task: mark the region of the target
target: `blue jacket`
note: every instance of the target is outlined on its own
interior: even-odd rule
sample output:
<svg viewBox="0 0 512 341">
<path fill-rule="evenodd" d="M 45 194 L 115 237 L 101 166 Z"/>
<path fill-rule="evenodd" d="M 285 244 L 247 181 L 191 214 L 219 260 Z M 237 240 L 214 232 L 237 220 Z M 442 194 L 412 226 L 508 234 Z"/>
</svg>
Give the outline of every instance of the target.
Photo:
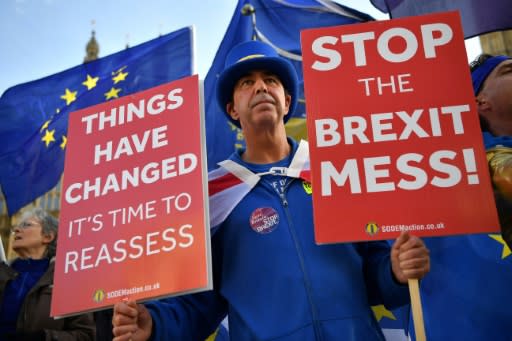
<svg viewBox="0 0 512 341">
<path fill-rule="evenodd" d="M 398 285 L 392 275 L 390 260 L 390 250 L 387 242 L 373 242 L 324 245 L 315 245 L 314 237 L 311 194 L 303 180 L 272 175 L 263 175 L 258 183 L 241 200 L 225 220 L 212 231 L 212 257 L 214 274 L 214 290 L 206 292 L 153 302 L 147 304 L 153 319 L 153 340 L 202 340 L 212 332 L 225 315 L 229 315 L 229 331 L 231 339 L 238 341 L 273 340 L 277 341 L 308 340 L 363 340 L 368 341 L 384 339 L 369 305 L 383 304 L 390 309 L 409 302 L 408 286 Z M 287 166 L 291 160 L 286 159 L 275 164 L 262 166 L 247 164 L 242 161 L 239 154 L 235 152 L 230 159 L 255 173 L 259 173 L 273 167 Z M 333 208 L 332 214 L 339 215 L 342 229 L 344 208 Z M 283 193 L 279 194 L 271 183 L 278 184 L 285 182 Z M 290 140 L 295 155 L 297 143 Z"/>
</svg>

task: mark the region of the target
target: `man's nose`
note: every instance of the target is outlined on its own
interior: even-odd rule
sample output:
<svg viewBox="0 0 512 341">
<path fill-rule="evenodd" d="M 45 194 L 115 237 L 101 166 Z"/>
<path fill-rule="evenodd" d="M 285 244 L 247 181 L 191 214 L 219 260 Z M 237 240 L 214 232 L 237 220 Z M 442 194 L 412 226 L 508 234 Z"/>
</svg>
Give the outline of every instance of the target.
<svg viewBox="0 0 512 341">
<path fill-rule="evenodd" d="M 257 93 L 262 92 L 263 92 L 267 93 L 268 91 L 267 85 L 263 79 L 257 79 L 255 83 L 255 86 Z"/>
</svg>

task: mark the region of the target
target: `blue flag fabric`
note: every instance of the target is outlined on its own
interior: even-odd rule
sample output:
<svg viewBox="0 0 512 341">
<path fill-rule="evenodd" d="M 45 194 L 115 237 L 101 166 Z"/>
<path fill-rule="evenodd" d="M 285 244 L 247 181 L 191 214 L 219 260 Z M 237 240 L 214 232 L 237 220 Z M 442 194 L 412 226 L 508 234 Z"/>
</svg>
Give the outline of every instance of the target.
<svg viewBox="0 0 512 341">
<path fill-rule="evenodd" d="M 490 32 L 512 28 L 512 8 L 510 0 L 424 0 L 420 1 L 416 0 L 370 0 L 373 5 L 384 13 L 389 13 L 391 18 L 397 18 L 401 17 L 456 10 L 460 11 L 465 38 L 468 38 Z"/>
<path fill-rule="evenodd" d="M 409 341 L 408 332 L 409 334 L 409 326 L 410 320 L 411 308 L 409 304 L 396 309 L 388 310 L 385 306 L 381 305 L 379 306 L 372 306 L 372 309 L 385 337 L 386 341 Z"/>
<path fill-rule="evenodd" d="M 510 283 L 512 283 L 512 254 L 510 249 L 505 243 L 500 234 L 477 234 L 471 235 L 429 238 L 423 238 L 430 251 L 431 263 L 431 271 L 420 283 L 420 287 L 426 336 L 427 340 L 454 340 L 477 341 L 489 340 L 498 341 L 511 341 L 510 321 L 512 321 L 512 296 L 510 292 Z"/>
<path fill-rule="evenodd" d="M 242 148 L 244 143 L 241 131 L 226 119 L 216 102 L 215 86 L 218 75 L 224 68 L 225 57 L 232 47 L 242 42 L 250 40 L 259 40 L 272 44 L 282 56 L 289 59 L 295 66 L 301 83 L 298 106 L 287 124 L 288 127 L 299 122 L 304 121 L 305 113 L 302 70 L 300 48 L 300 31 L 307 28 L 342 25 L 373 20 L 371 16 L 327 0 L 239 0 L 233 16 L 227 30 L 204 82 L 208 166 L 209 170 L 216 168 L 216 163 L 225 159 L 237 148 Z"/>
<path fill-rule="evenodd" d="M 500 234 L 474 234 L 469 235 L 442 237 L 422 238 L 430 251 L 431 270 L 420 282 L 420 292 L 426 340 L 505 341 L 512 341 L 509 324 L 512 319 L 512 297 L 508 291 L 512 280 L 512 253 Z M 399 309 L 388 310 L 383 306 L 376 306 L 372 308 L 385 336 L 387 341 L 407 341 L 409 333 L 412 340 L 416 340 L 411 307 L 407 305 Z"/>
<path fill-rule="evenodd" d="M 179 30 L 125 50 L 38 80 L 18 85 L 7 90 L 0 99 L 0 141 L 0 165 L 0 184 L 6 199 L 9 215 L 14 214 L 21 208 L 49 190 L 57 184 L 63 171 L 69 113 L 98 103 L 134 93 L 174 80 L 191 75 L 193 71 L 192 48 L 192 28 L 184 28 Z"/>
</svg>

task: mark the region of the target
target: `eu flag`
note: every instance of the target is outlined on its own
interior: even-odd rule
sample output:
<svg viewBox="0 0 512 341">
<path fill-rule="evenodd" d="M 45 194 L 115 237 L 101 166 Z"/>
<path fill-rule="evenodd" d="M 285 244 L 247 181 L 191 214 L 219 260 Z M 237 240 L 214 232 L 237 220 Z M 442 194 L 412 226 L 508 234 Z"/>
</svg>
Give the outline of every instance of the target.
<svg viewBox="0 0 512 341">
<path fill-rule="evenodd" d="M 6 200 L 9 214 L 13 214 L 21 208 L 49 190 L 57 184 L 63 171 L 67 129 L 69 113 L 99 103 L 144 90 L 170 81 L 189 76 L 193 73 L 192 46 L 192 28 L 184 28 L 106 57 L 78 66 L 42 79 L 18 85 L 7 90 L 0 99 L 0 141 L 0 184 Z"/>
<path fill-rule="evenodd" d="M 414 0 L 370 0 L 375 7 L 385 13 L 389 13 L 391 18 L 395 18 L 418 15 L 437 12 L 451 11 L 456 10 L 460 11 L 465 38 L 468 38 L 490 32 L 512 28 L 512 8 L 510 0 L 424 0 L 420 1 Z"/>
<path fill-rule="evenodd" d="M 305 135 L 305 103 L 302 84 L 302 59 L 300 49 L 300 31 L 309 28 L 357 23 L 374 19 L 368 15 L 327 0 L 239 0 L 236 9 L 204 82 L 208 166 L 209 170 L 216 168 L 217 162 L 224 160 L 237 148 L 242 148 L 244 143 L 241 131 L 227 120 L 216 102 L 215 84 L 219 73 L 223 70 L 226 56 L 232 47 L 242 42 L 250 40 L 260 40 L 271 44 L 277 49 L 281 56 L 289 59 L 295 65 L 301 84 L 299 98 L 299 104 L 287 124 L 287 130 L 290 136 L 301 137 Z"/>
<path fill-rule="evenodd" d="M 431 272 L 421 280 L 420 287 L 426 336 L 428 340 L 454 340 L 477 341 L 487 340 L 500 341 L 511 341 L 510 321 L 512 321 L 512 297 L 510 293 L 510 283 L 512 283 L 512 253 L 500 234 L 476 234 L 470 235 L 429 238 L 423 238 L 430 251 L 431 263 Z"/>
</svg>

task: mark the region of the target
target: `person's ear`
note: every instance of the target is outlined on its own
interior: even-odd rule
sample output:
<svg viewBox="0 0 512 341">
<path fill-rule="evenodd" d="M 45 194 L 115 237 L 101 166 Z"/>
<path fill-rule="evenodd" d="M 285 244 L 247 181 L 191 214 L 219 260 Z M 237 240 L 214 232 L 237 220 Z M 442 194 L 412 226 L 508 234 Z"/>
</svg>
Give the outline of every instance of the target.
<svg viewBox="0 0 512 341">
<path fill-rule="evenodd" d="M 226 105 L 226 111 L 230 116 L 231 118 L 235 120 L 239 120 L 239 115 L 237 111 L 236 111 L 234 107 L 233 102 L 228 102 Z"/>
<path fill-rule="evenodd" d="M 43 234 L 43 243 L 46 244 L 50 244 L 55 238 L 55 233 L 51 232 L 48 234 Z"/>
<path fill-rule="evenodd" d="M 290 113 L 289 112 L 291 101 L 291 95 L 287 94 L 285 94 L 285 112 L 284 114 L 285 116 Z"/>
<path fill-rule="evenodd" d="M 491 106 L 490 105 L 489 101 L 487 100 L 485 96 L 479 96 L 477 97 L 476 98 L 477 108 L 478 112 L 484 112 L 489 110 Z"/>
</svg>

